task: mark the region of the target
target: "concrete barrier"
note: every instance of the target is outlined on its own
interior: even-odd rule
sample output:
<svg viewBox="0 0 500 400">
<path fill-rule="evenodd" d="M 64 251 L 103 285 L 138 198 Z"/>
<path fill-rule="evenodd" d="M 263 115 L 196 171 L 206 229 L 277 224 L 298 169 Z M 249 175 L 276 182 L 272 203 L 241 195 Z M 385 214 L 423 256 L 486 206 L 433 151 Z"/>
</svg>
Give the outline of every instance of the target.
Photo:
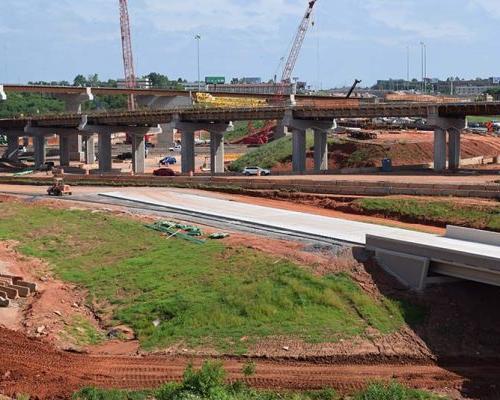
<svg viewBox="0 0 500 400">
<path fill-rule="evenodd" d="M 479 243 L 487 244 L 489 245 L 500 246 L 500 233 L 486 231 L 468 228 L 453 226 L 447 226 L 445 237 L 460 240 Z"/>
</svg>

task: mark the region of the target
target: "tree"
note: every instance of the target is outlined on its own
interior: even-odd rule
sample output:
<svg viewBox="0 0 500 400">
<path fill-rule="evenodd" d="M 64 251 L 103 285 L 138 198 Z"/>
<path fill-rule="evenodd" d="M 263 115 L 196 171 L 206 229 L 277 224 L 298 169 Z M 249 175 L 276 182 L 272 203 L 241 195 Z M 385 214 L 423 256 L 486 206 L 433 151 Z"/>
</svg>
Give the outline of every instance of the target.
<svg viewBox="0 0 500 400">
<path fill-rule="evenodd" d="M 87 83 L 87 79 L 82 75 L 80 74 L 75 77 L 73 82 L 73 86 L 84 87 L 88 86 Z"/>
<path fill-rule="evenodd" d="M 153 88 L 166 88 L 170 86 L 170 82 L 167 76 L 155 72 L 151 72 L 151 73 L 145 76 L 145 78 L 149 79 Z"/>
</svg>

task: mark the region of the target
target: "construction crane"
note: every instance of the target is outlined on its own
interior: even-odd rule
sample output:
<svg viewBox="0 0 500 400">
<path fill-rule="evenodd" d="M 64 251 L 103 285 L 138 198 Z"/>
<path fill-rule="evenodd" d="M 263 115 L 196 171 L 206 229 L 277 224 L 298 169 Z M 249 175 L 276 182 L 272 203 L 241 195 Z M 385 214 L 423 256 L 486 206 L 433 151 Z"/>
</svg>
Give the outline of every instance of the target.
<svg viewBox="0 0 500 400">
<path fill-rule="evenodd" d="M 346 99 L 349 99 L 353 93 L 357 86 L 359 84 L 363 81 L 356 79 L 355 80 L 347 95 L 346 94 Z"/>
<path fill-rule="evenodd" d="M 290 84 L 292 75 L 294 69 L 300 53 L 306 34 L 311 23 L 313 9 L 318 0 L 310 0 L 305 14 L 302 20 L 297 33 L 294 40 L 291 50 L 284 68 L 282 76 L 281 83 L 279 87 L 279 91 L 282 96 L 284 92 L 286 84 Z"/>
<path fill-rule="evenodd" d="M 125 84 L 127 88 L 136 88 L 136 78 L 133 57 L 130 24 L 127 0 L 119 0 L 120 16 L 121 33 L 123 57 L 125 80 Z M 134 95 L 130 94 L 128 98 L 128 109 L 131 111 L 135 110 L 135 102 Z"/>
</svg>

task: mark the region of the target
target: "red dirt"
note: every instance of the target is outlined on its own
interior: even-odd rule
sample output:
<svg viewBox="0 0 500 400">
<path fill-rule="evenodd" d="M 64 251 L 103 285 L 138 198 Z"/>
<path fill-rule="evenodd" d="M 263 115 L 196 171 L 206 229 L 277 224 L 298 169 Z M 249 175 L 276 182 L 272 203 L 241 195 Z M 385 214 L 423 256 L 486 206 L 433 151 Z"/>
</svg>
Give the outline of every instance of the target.
<svg viewBox="0 0 500 400">
<path fill-rule="evenodd" d="M 138 357 L 99 357 L 59 352 L 46 343 L 28 339 L 23 335 L 0 328 L 0 347 L 2 354 L 0 361 L 0 391 L 8 395 L 26 393 L 40 399 L 67 398 L 76 390 L 84 386 L 93 385 L 105 388 L 117 388 L 140 389 L 157 387 L 167 381 L 180 381 L 183 370 L 191 359 L 180 357 L 160 357 L 156 356 Z M 244 360 L 236 359 L 225 359 L 224 365 L 228 372 L 230 380 L 241 379 L 258 388 L 281 389 L 320 389 L 326 387 L 332 387 L 345 393 L 360 389 L 367 383 L 376 379 L 388 380 L 395 379 L 414 387 L 435 390 L 459 389 L 468 384 L 465 380 L 471 378 L 485 389 L 490 390 L 483 385 L 500 375 L 500 366 L 484 365 L 479 368 L 461 363 L 447 370 L 431 363 L 418 365 L 402 361 L 393 363 L 389 362 L 364 364 L 344 362 L 330 363 L 316 363 L 296 362 L 288 360 L 274 361 L 256 360 L 256 375 L 250 378 L 244 378 L 241 372 Z M 196 357 L 194 365 L 199 365 L 202 360 Z"/>
</svg>

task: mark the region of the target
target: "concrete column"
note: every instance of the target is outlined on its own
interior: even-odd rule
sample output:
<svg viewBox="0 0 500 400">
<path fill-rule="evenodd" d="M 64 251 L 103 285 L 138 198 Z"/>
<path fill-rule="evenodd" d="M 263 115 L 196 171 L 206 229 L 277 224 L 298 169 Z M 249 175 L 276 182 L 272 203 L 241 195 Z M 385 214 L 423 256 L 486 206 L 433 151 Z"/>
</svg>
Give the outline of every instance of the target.
<svg viewBox="0 0 500 400">
<path fill-rule="evenodd" d="M 219 133 L 211 132 L 211 173 L 214 174 L 224 173 L 224 147 L 223 134 Z"/>
<path fill-rule="evenodd" d="M 284 121 L 278 121 L 275 132 L 274 133 L 274 139 L 278 139 L 287 136 L 288 131 L 288 127 L 284 124 Z"/>
<path fill-rule="evenodd" d="M 35 169 L 37 169 L 41 167 L 45 164 L 46 160 L 46 154 L 45 150 L 46 146 L 45 141 L 45 137 L 43 136 L 36 136 L 33 138 L 34 142 L 34 151 Z"/>
<path fill-rule="evenodd" d="M 195 173 L 195 151 L 194 130 L 185 130 L 181 132 L 182 136 L 182 140 L 181 141 L 182 145 L 181 154 L 181 172 L 187 174 L 191 172 Z"/>
<path fill-rule="evenodd" d="M 293 149 L 292 150 L 292 156 L 293 172 L 300 173 L 304 173 L 306 170 L 306 131 L 304 130 L 293 129 L 292 134 Z"/>
<path fill-rule="evenodd" d="M 63 166 L 69 166 L 70 164 L 70 154 L 69 143 L 70 137 L 66 135 L 59 135 L 59 143 L 60 161 L 60 165 Z"/>
<path fill-rule="evenodd" d="M 102 173 L 112 172 L 112 151 L 111 138 L 111 134 L 107 133 L 99 133 L 98 138 L 98 149 L 99 161 L 98 159 L 99 167 L 99 171 Z"/>
<path fill-rule="evenodd" d="M 328 169 L 328 147 L 327 142 L 328 136 L 326 132 L 321 130 L 314 130 L 314 163 L 316 172 L 327 171 Z"/>
<path fill-rule="evenodd" d="M 162 134 L 158 135 L 157 138 L 157 146 L 159 149 L 164 151 L 168 150 L 168 148 L 172 146 L 174 142 L 174 131 L 170 125 L 171 124 L 161 124 Z"/>
<path fill-rule="evenodd" d="M 449 153 L 449 170 L 456 170 L 460 168 L 460 164 L 461 156 L 460 158 L 461 146 L 461 134 L 460 130 L 456 129 L 448 129 L 449 139 L 448 149 Z"/>
<path fill-rule="evenodd" d="M 11 160 L 17 160 L 18 151 L 19 147 L 19 137 L 10 135 L 7 138 L 8 144 L 6 157 Z"/>
<path fill-rule="evenodd" d="M 68 143 L 70 160 L 73 161 L 81 162 L 84 160 L 84 156 L 82 144 L 82 139 L 81 135 L 72 135 L 68 137 Z"/>
<path fill-rule="evenodd" d="M 86 164 L 94 164 L 95 160 L 95 139 L 93 135 L 89 135 L 91 136 L 83 136 L 84 151 L 85 155 L 85 160 L 84 160 Z"/>
<path fill-rule="evenodd" d="M 439 172 L 440 171 L 444 171 L 446 168 L 446 160 L 447 162 L 446 153 L 446 130 L 440 128 L 436 128 L 434 135 L 434 170 Z"/>
<path fill-rule="evenodd" d="M 145 137 L 142 135 L 132 135 L 132 169 L 135 174 L 145 174 Z"/>
</svg>

